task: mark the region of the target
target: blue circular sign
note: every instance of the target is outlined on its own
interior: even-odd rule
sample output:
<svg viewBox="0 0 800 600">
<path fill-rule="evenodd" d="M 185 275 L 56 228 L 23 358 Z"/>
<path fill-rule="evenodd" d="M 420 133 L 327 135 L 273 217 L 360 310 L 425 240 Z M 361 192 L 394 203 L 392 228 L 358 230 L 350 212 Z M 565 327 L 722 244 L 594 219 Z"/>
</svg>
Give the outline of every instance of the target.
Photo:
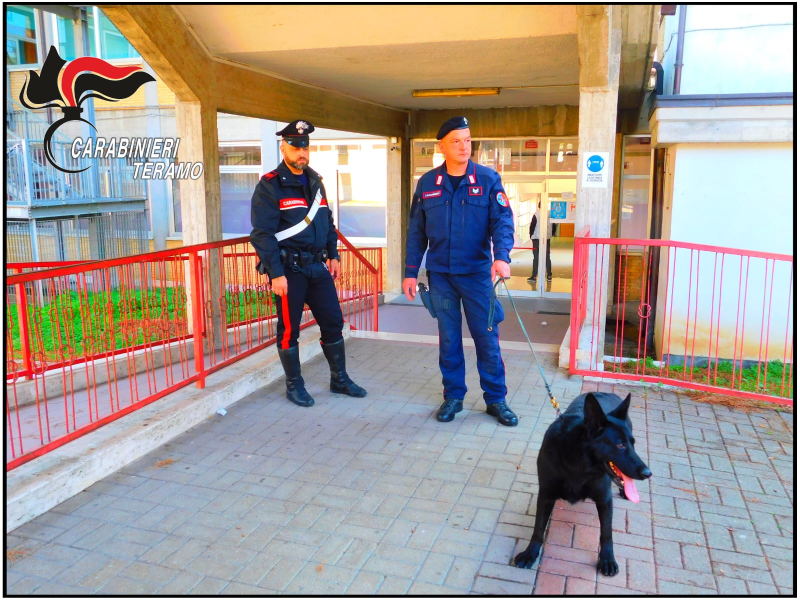
<svg viewBox="0 0 800 600">
<path fill-rule="evenodd" d="M 596 173 L 602 170 L 604 166 L 604 162 L 603 158 L 598 155 L 593 155 L 588 158 L 587 163 L 587 167 L 589 171 Z"/>
</svg>

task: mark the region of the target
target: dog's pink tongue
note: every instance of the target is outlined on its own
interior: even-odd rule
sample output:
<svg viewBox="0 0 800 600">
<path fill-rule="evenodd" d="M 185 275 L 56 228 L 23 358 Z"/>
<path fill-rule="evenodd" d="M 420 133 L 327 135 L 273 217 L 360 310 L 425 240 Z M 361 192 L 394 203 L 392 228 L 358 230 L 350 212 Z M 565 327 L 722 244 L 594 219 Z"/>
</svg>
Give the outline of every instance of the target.
<svg viewBox="0 0 800 600">
<path fill-rule="evenodd" d="M 624 487 L 624 491 L 627 499 L 634 503 L 638 503 L 640 499 L 638 492 L 632 479 L 625 475 L 620 472 L 623 480 Z"/>
</svg>

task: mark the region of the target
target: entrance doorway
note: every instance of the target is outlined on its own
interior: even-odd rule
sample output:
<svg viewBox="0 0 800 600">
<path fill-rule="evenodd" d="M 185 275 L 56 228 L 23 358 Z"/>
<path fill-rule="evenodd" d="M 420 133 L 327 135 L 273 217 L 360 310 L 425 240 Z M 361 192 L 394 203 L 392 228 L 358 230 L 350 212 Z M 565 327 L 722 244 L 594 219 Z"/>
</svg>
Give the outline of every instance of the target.
<svg viewBox="0 0 800 600">
<path fill-rule="evenodd" d="M 578 138 L 540 138 L 473 139 L 473 161 L 496 170 L 500 175 L 514 215 L 515 229 L 514 248 L 511 253 L 511 279 L 506 283 L 514 296 L 569 298 L 571 293 L 577 177 Z M 412 148 L 412 189 L 416 188 L 418 180 L 425 172 L 442 164 L 444 157 L 439 153 L 437 140 L 414 140 Z M 535 244 L 531 238 L 538 239 L 538 251 L 534 253 Z M 533 272 L 534 262 L 538 262 L 537 273 Z M 549 250 L 550 261 L 549 278 L 547 260 Z M 537 227 L 531 227 L 535 215 Z M 538 261 L 533 260 L 538 253 Z"/>
</svg>

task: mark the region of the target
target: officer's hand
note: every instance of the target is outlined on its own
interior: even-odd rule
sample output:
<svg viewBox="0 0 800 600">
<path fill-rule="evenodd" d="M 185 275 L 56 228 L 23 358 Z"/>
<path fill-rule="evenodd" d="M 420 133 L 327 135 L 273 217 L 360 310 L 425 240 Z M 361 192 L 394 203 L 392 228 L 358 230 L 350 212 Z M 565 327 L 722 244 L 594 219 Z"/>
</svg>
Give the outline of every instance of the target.
<svg viewBox="0 0 800 600">
<path fill-rule="evenodd" d="M 329 262 L 329 271 L 331 275 L 333 280 L 336 281 L 340 275 L 341 271 L 340 261 L 337 259 L 331 259 Z"/>
<path fill-rule="evenodd" d="M 510 277 L 510 265 L 504 261 L 500 260 L 495 260 L 491 268 L 491 279 L 493 282 L 498 274 L 501 277 Z"/>
<path fill-rule="evenodd" d="M 405 295 L 409 301 L 414 301 L 416 295 L 417 285 L 417 278 L 405 278 L 402 285 Z"/>
<path fill-rule="evenodd" d="M 287 280 L 285 276 L 282 276 L 271 279 L 271 288 L 274 293 L 278 296 L 282 297 L 288 295 L 288 285 Z"/>
</svg>

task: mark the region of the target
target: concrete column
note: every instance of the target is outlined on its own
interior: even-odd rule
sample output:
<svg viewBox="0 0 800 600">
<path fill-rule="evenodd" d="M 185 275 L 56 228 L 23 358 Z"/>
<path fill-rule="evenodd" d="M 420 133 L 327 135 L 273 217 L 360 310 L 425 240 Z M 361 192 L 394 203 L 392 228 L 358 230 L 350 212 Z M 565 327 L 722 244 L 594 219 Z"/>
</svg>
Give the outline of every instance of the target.
<svg viewBox="0 0 800 600">
<path fill-rule="evenodd" d="M 613 183 L 621 45 L 622 34 L 618 23 L 613 23 L 611 5 L 576 6 L 578 13 L 578 44 L 580 71 L 579 76 L 580 93 L 579 106 L 579 152 L 576 218 L 576 232 L 589 224 L 592 237 L 609 237 L 610 233 L 614 183 Z M 604 284 L 608 270 L 608 246 L 603 257 L 590 252 L 588 287 L 589 306 L 584 327 L 579 336 L 578 351 L 578 366 L 587 367 L 589 363 L 602 365 L 607 297 L 607 288 Z M 608 152 L 608 185 L 604 188 L 582 188 L 582 182 L 586 159 L 593 152 Z M 599 260 L 603 268 L 601 281 L 595 281 L 595 267 Z M 594 356 L 589 357 L 594 320 Z M 598 285 L 599 302 L 591 302 Z"/>
<path fill-rule="evenodd" d="M 184 102 L 176 101 L 176 123 L 179 140 L 179 162 L 202 162 L 204 167 L 202 176 L 195 180 L 188 178 L 179 181 L 183 227 L 184 245 L 199 244 L 222 240 L 222 230 L 217 125 L 217 114 L 215 108 L 199 102 Z"/>
<path fill-rule="evenodd" d="M 158 251 L 166 249 L 166 239 L 169 234 L 169 213 L 171 206 L 168 188 L 171 182 L 163 179 L 152 179 L 148 182 L 148 188 L 150 211 L 150 220 L 151 230 L 154 242 L 154 250 Z M 152 138 L 161 138 L 160 106 L 158 100 L 158 88 L 154 85 L 144 85 L 146 121 L 146 136 Z M 155 78 L 156 74 L 150 65 L 143 61 L 143 70 Z M 165 162 L 165 170 L 169 161 L 165 159 L 158 159 L 157 162 Z"/>
<path fill-rule="evenodd" d="M 203 163 L 203 173 L 196 181 L 190 178 L 179 180 L 184 245 L 189 246 L 222 240 L 222 229 L 217 126 L 217 113 L 215 108 L 209 104 L 197 102 L 182 102 L 176 99 L 176 123 L 179 142 L 178 157 L 180 162 Z M 217 251 L 209 251 L 204 258 L 207 268 L 205 272 L 210 289 L 206 298 L 206 305 L 212 312 L 213 324 L 217 347 L 220 343 L 220 268 Z M 191 296 L 187 273 L 187 288 L 189 315 L 194 300 Z"/>
<path fill-rule="evenodd" d="M 403 154 L 409 144 L 407 140 L 400 138 L 390 138 L 387 153 L 387 229 L 386 233 L 387 241 L 387 279 L 385 292 L 401 294 L 401 288 L 404 268 L 403 268 L 405 229 L 402 207 L 405 200 L 402 191 Z"/>
</svg>

